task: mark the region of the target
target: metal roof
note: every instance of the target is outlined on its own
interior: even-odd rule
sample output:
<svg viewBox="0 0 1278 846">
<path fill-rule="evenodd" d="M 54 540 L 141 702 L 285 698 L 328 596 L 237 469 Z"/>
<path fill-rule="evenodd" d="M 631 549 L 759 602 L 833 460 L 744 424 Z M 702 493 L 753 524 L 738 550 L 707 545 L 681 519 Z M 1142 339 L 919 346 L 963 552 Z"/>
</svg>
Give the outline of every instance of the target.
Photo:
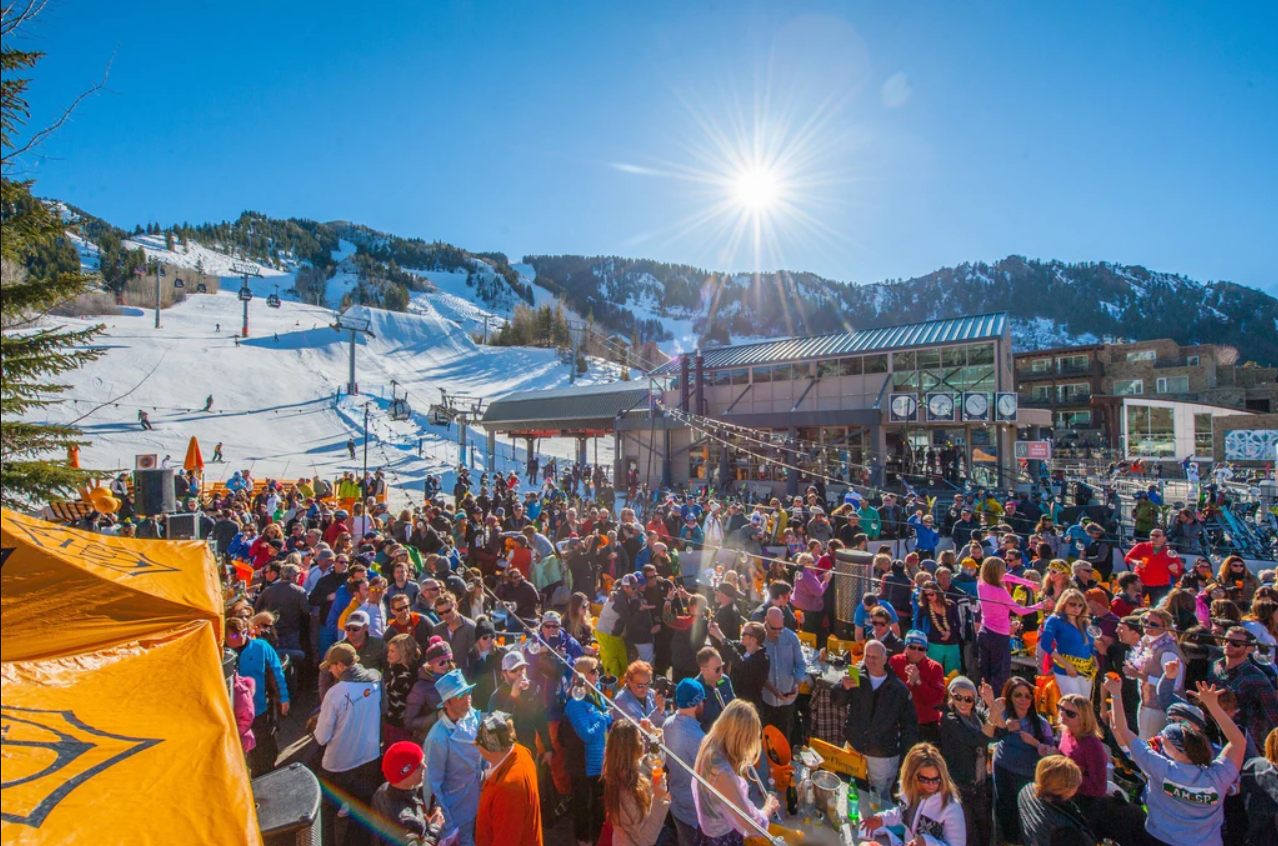
<svg viewBox="0 0 1278 846">
<path fill-rule="evenodd" d="M 518 392 L 493 402 L 489 405 L 481 422 L 485 427 L 499 431 L 556 429 L 611 428 L 619 414 L 633 408 L 645 407 L 649 391 L 647 382 L 619 382 L 607 384 Z"/>
<path fill-rule="evenodd" d="M 832 357 L 861 353 L 974 341 L 1002 337 L 1007 330 L 1007 313 L 985 314 L 902 325 L 859 330 L 854 332 L 786 339 L 710 349 L 702 351 L 705 369 L 721 369 Z M 653 370 L 651 375 L 665 375 L 679 372 L 679 362 L 677 358 Z"/>
</svg>

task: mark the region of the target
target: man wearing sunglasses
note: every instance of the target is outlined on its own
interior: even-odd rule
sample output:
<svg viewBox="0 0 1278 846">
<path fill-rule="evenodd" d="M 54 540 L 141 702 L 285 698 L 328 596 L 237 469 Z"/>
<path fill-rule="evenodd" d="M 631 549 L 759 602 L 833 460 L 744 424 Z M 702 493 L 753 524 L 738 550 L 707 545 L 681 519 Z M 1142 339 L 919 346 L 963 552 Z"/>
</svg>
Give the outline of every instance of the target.
<svg viewBox="0 0 1278 846">
<path fill-rule="evenodd" d="M 764 724 L 776 727 L 787 739 L 791 736 L 800 686 L 806 679 L 806 666 L 800 641 L 796 633 L 787 626 L 781 608 L 773 607 L 767 610 L 764 622 L 766 633 L 764 646 L 769 662 L 768 679 L 763 692 L 764 709 L 761 715 Z"/>
<path fill-rule="evenodd" d="M 845 729 L 845 739 L 866 757 L 869 790 L 861 792 L 859 807 L 861 819 L 869 817 L 891 804 L 891 788 L 896 778 L 901 756 L 918 741 L 917 713 L 908 688 L 887 666 L 888 659 L 886 650 L 880 642 L 870 641 L 866 643 L 858 681 L 847 675 L 831 692 L 831 701 L 837 705 L 847 704 L 848 708 Z"/>
<path fill-rule="evenodd" d="M 1231 626 L 1226 633 L 1224 641 L 1224 657 L 1215 662 L 1209 670 L 1209 680 L 1213 685 L 1234 691 L 1237 699 L 1239 713 L 1238 724 L 1255 739 L 1266 738 L 1271 730 L 1278 725 L 1278 695 L 1268 677 L 1254 662 L 1252 656 L 1257 642 L 1255 636 L 1243 626 Z"/>
<path fill-rule="evenodd" d="M 905 652 L 889 658 L 889 665 L 898 678 L 905 683 L 910 692 L 916 712 L 920 739 L 939 745 L 941 710 L 946 694 L 943 666 L 927 655 L 928 637 L 921 631 L 911 630 L 904 636 Z"/>
</svg>

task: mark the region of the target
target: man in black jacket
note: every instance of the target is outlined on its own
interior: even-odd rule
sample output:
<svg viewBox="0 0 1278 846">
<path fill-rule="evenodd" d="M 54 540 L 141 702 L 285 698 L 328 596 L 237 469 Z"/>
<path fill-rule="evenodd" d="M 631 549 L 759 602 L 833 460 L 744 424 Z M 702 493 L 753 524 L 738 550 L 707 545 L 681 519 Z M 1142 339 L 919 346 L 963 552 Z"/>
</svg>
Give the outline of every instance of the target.
<svg viewBox="0 0 1278 846">
<path fill-rule="evenodd" d="M 918 740 L 917 716 L 908 687 L 887 667 L 887 651 L 878 641 L 868 641 L 865 646 L 864 657 L 857 682 L 847 675 L 831 694 L 832 703 L 848 705 L 845 736 L 854 749 L 865 756 L 870 789 L 860 794 L 860 816 L 864 819 L 891 805 L 891 792 L 902 757 Z"/>
<path fill-rule="evenodd" d="M 309 600 L 305 589 L 297 583 L 300 572 L 298 565 L 270 561 L 266 566 L 266 571 L 277 576 L 258 596 L 254 605 L 254 612 L 270 611 L 277 618 L 274 627 L 279 645 L 279 651 L 291 659 L 296 670 L 302 672 L 313 663 L 309 660 L 311 642 L 309 634 L 309 626 L 311 621 Z"/>
</svg>

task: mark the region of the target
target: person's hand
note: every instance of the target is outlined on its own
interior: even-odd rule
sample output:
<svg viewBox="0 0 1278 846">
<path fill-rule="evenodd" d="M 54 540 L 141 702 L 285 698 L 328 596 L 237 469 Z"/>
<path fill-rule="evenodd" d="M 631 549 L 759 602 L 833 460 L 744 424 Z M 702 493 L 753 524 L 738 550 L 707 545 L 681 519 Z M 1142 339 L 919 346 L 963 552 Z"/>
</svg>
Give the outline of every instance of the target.
<svg viewBox="0 0 1278 846">
<path fill-rule="evenodd" d="M 657 804 L 664 800 L 669 794 L 667 780 L 664 773 L 652 779 L 652 803 Z"/>
<path fill-rule="evenodd" d="M 1223 691 L 1219 688 L 1207 682 L 1199 681 L 1197 684 L 1197 691 L 1198 697 L 1206 709 L 1214 705 L 1218 705 L 1218 701 L 1220 696 Z"/>
<path fill-rule="evenodd" d="M 723 640 L 723 634 L 718 624 L 712 621 L 708 627 L 708 631 L 711 636 L 718 640 Z"/>
<path fill-rule="evenodd" d="M 1004 728 L 1010 732 L 1016 732 L 1020 731 L 1021 721 L 1013 718 L 1005 720 Z"/>
<path fill-rule="evenodd" d="M 845 674 L 841 680 L 842 687 L 846 690 L 851 690 L 855 686 L 852 678 Z"/>
<path fill-rule="evenodd" d="M 765 799 L 762 811 L 765 817 L 771 817 L 779 811 L 780 803 L 775 794 L 769 793 Z"/>
<path fill-rule="evenodd" d="M 908 685 L 913 686 L 920 684 L 920 677 L 917 665 L 911 664 L 906 664 L 906 681 Z"/>
<path fill-rule="evenodd" d="M 656 728 L 647 717 L 639 721 L 640 728 L 646 733 L 651 734 L 656 733 Z"/>
<path fill-rule="evenodd" d="M 314 714 L 308 718 L 305 724 L 305 730 L 307 734 L 313 733 L 318 723 L 318 714 Z"/>
<path fill-rule="evenodd" d="M 882 823 L 881 817 L 877 815 L 872 815 L 861 820 L 861 828 L 867 835 L 881 827 Z"/>
<path fill-rule="evenodd" d="M 1024 730 L 1019 730 L 1018 733 L 1022 741 L 1029 746 L 1036 748 L 1041 745 L 1038 739 L 1030 733 Z"/>
<path fill-rule="evenodd" d="M 1044 610 L 1049 612 L 1053 611 L 1056 603 L 1055 599 L 1051 597 L 1045 597 L 1042 602 L 1042 606 Z"/>
<path fill-rule="evenodd" d="M 987 708 L 992 708 L 995 702 L 994 691 L 987 681 L 982 681 L 978 693 L 980 700 L 986 704 Z"/>
<path fill-rule="evenodd" d="M 1103 691 L 1107 692 L 1112 696 L 1120 694 L 1122 687 L 1122 681 L 1107 674 L 1101 686 Z"/>
<path fill-rule="evenodd" d="M 553 760 L 553 750 L 547 750 L 539 757 L 539 761 L 546 764 L 550 764 Z"/>
<path fill-rule="evenodd" d="M 654 695 L 655 707 L 657 712 L 664 712 L 666 702 L 666 698 L 660 693 L 655 693 Z"/>
<path fill-rule="evenodd" d="M 282 702 L 279 707 L 281 716 L 286 716 L 289 714 L 290 706 L 290 702 Z"/>
<path fill-rule="evenodd" d="M 1174 679 L 1178 677 L 1180 673 L 1180 663 L 1178 659 L 1173 659 L 1164 664 L 1164 675 L 1169 678 Z"/>
</svg>

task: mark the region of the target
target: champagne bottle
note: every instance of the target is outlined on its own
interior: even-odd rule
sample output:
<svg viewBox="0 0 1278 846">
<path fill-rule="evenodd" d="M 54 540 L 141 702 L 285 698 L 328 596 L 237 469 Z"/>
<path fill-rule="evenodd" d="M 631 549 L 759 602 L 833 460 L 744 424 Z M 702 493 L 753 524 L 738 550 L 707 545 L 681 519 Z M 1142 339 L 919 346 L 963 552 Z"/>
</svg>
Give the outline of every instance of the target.
<svg viewBox="0 0 1278 846">
<path fill-rule="evenodd" d="M 792 817 L 797 813 L 799 802 L 798 792 L 792 778 L 786 790 L 786 805 L 788 814 Z"/>
</svg>

